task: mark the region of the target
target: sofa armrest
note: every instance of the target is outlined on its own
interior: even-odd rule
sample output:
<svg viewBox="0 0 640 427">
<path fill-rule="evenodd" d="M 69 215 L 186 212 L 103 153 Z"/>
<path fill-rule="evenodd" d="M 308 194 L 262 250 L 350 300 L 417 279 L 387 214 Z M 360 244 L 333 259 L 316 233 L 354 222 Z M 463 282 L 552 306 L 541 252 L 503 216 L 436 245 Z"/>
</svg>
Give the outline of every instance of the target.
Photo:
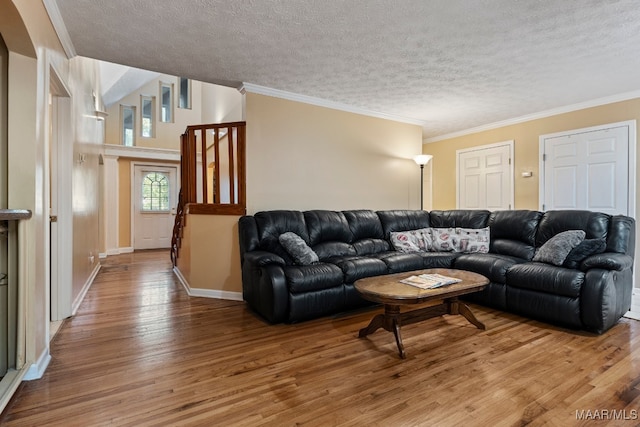
<svg viewBox="0 0 640 427">
<path fill-rule="evenodd" d="M 580 303 L 581 320 L 586 330 L 600 334 L 609 329 L 630 309 L 633 285 L 633 276 L 631 268 L 619 271 L 594 268 L 587 271 L 585 275 L 585 280 L 581 288 Z"/>
<path fill-rule="evenodd" d="M 610 252 L 605 252 L 607 253 L 598 254 L 587 257 L 580 265 L 581 270 L 585 271 L 590 269 L 597 268 L 608 270 L 622 271 L 629 268 L 633 265 L 633 259 L 628 255 Z"/>
<path fill-rule="evenodd" d="M 276 254 L 264 251 L 252 251 L 245 254 L 244 261 L 242 265 L 242 278 L 243 298 L 251 308 L 270 323 L 280 323 L 286 321 L 288 316 L 289 295 L 287 283 L 283 268 L 285 264 L 284 260 Z"/>
<path fill-rule="evenodd" d="M 265 266 L 271 264 L 275 264 L 283 266 L 287 264 L 284 259 L 278 255 L 271 252 L 265 251 L 252 251 L 244 254 L 244 261 L 260 267 Z"/>
</svg>

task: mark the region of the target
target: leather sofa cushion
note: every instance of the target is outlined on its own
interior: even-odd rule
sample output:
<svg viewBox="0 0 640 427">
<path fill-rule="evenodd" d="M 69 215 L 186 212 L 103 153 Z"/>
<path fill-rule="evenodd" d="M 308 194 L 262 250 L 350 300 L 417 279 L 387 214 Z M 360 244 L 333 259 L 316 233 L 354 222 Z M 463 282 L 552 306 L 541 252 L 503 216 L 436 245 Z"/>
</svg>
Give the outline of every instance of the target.
<svg viewBox="0 0 640 427">
<path fill-rule="evenodd" d="M 543 263 L 531 262 L 513 266 L 507 273 L 507 279 L 510 287 L 525 289 L 549 294 L 566 296 L 576 298 L 580 296 L 581 287 L 585 279 L 585 273 L 578 270 L 574 270 Z"/>
<path fill-rule="evenodd" d="M 620 215 L 610 217 L 610 224 L 608 232 L 607 245 L 606 251 L 627 254 L 633 258 L 635 250 L 635 223 L 633 219 L 629 217 Z"/>
<path fill-rule="evenodd" d="M 369 238 L 364 239 L 353 242 L 353 246 L 355 250 L 358 255 L 365 255 L 389 251 L 391 248 L 389 242 L 383 239 Z"/>
<path fill-rule="evenodd" d="M 367 277 L 382 275 L 387 274 L 388 268 L 385 262 L 378 258 L 354 256 L 345 256 L 343 257 L 336 257 L 328 259 L 327 262 L 334 264 L 341 269 L 344 275 L 344 283 L 352 283 L 359 279 Z"/>
<path fill-rule="evenodd" d="M 433 210 L 429 215 L 430 227 L 441 228 L 461 227 L 464 228 L 483 228 L 487 226 L 490 212 L 485 210 L 450 210 L 446 211 L 438 210 Z"/>
<path fill-rule="evenodd" d="M 544 213 L 538 227 L 535 246 L 540 247 L 549 239 L 562 232 L 570 230 L 583 230 L 586 234 L 585 238 L 590 239 L 606 237 L 609 226 L 609 215 L 603 213 L 587 211 L 573 210 L 565 210 L 563 211 L 549 211 Z"/>
<path fill-rule="evenodd" d="M 304 212 L 304 216 L 308 231 L 310 245 L 313 246 L 323 242 L 335 241 L 339 242 L 350 243 L 352 239 L 352 234 L 346 219 L 342 212 L 323 210 L 314 210 Z"/>
<path fill-rule="evenodd" d="M 370 238 L 373 239 L 383 239 L 384 235 L 382 225 L 379 217 L 374 211 L 368 210 L 351 210 L 342 212 L 346 219 L 351 232 L 353 241 Z"/>
<path fill-rule="evenodd" d="M 505 255 L 495 254 L 463 254 L 456 258 L 453 263 L 454 268 L 475 272 L 488 278 L 492 282 L 500 284 L 505 284 L 508 270 L 513 266 L 519 263 L 525 262 L 525 260 Z"/>
<path fill-rule="evenodd" d="M 553 295 L 545 293 L 537 292 L 531 290 L 507 287 L 506 291 L 507 305 L 507 310 L 535 319 L 539 319 L 551 323 L 572 328 L 578 329 L 582 328 L 582 324 L 580 312 L 580 299 L 564 296 Z"/>
<path fill-rule="evenodd" d="M 531 246 L 535 245 L 535 238 L 537 227 L 542 216 L 541 212 L 526 210 L 509 210 L 505 211 L 496 211 L 491 213 L 489 220 L 489 224 L 492 240 L 499 239 L 506 239 L 521 242 Z"/>
<path fill-rule="evenodd" d="M 293 232 L 302 238 L 305 242 L 309 243 L 309 239 L 303 213 L 299 211 L 293 211 L 278 210 L 258 212 L 254 216 L 258 237 L 258 249 L 272 252 L 280 256 L 289 264 L 293 263 L 293 260 L 279 242 L 279 236 L 286 232 Z"/>
<path fill-rule="evenodd" d="M 325 263 L 318 263 L 304 266 L 293 265 L 283 267 L 284 272 L 289 288 L 290 293 L 303 293 L 318 290 L 331 288 L 336 286 L 340 286 L 343 282 L 343 275 L 342 270 L 333 264 Z"/>
<path fill-rule="evenodd" d="M 416 254 L 423 258 L 423 265 L 421 268 L 427 269 L 430 268 L 451 268 L 455 259 L 460 255 L 460 253 L 450 252 L 421 252 Z"/>
<path fill-rule="evenodd" d="M 429 214 L 427 211 L 419 210 L 390 210 L 386 211 L 378 211 L 377 214 L 381 221 L 385 239 L 390 239 L 390 232 L 399 231 L 415 230 L 430 227 L 429 218 Z"/>
<path fill-rule="evenodd" d="M 348 243 L 341 242 L 335 241 L 331 241 L 327 242 L 320 243 L 312 247 L 312 248 L 317 254 L 320 260 L 322 261 L 328 258 L 335 256 L 356 255 L 356 251 L 352 245 Z"/>
<path fill-rule="evenodd" d="M 288 304 L 289 310 L 287 321 L 288 323 L 317 318 L 326 314 L 339 312 L 345 309 L 345 296 L 344 285 L 332 288 L 296 294 L 290 292 Z"/>
<path fill-rule="evenodd" d="M 528 260 L 532 259 L 535 253 L 535 239 L 537 227 L 542 216 L 541 212 L 526 210 L 515 210 L 511 211 L 496 211 L 491 213 L 489 220 L 489 226 L 491 234 L 490 247 L 490 252 L 500 254 L 512 256 Z"/>
<path fill-rule="evenodd" d="M 369 255 L 382 260 L 387 266 L 389 273 L 407 272 L 408 271 L 422 269 L 424 265 L 423 257 L 417 253 L 399 253 L 394 251 Z"/>
</svg>

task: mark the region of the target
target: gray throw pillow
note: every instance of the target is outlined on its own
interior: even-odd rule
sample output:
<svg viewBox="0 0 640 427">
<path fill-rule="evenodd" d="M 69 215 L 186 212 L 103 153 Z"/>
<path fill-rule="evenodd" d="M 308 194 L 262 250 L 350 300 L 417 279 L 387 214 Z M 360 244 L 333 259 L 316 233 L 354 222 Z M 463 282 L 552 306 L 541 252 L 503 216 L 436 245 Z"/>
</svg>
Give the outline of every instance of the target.
<svg viewBox="0 0 640 427">
<path fill-rule="evenodd" d="M 552 264 L 561 267 L 570 251 L 581 243 L 585 238 L 586 233 L 582 230 L 569 230 L 556 235 L 543 244 L 536 252 L 533 261 Z"/>
<path fill-rule="evenodd" d="M 292 258 L 296 264 L 303 265 L 308 265 L 319 261 L 318 255 L 312 250 L 300 236 L 292 232 L 285 232 L 279 236 L 278 240 Z"/>
</svg>

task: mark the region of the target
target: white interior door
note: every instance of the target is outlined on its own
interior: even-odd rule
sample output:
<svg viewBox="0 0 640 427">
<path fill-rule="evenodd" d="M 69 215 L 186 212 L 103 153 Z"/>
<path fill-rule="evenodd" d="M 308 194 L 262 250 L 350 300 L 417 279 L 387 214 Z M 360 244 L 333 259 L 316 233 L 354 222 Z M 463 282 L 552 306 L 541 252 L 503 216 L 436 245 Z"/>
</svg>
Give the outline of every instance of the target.
<svg viewBox="0 0 640 427">
<path fill-rule="evenodd" d="M 175 214 L 175 206 L 177 202 L 177 167 L 145 165 L 134 165 L 134 188 L 133 218 L 133 249 L 142 249 L 169 248 L 171 244 L 171 240 Z"/>
<path fill-rule="evenodd" d="M 501 210 L 511 209 L 513 205 L 513 166 L 511 161 L 513 154 L 513 140 L 501 143 L 488 145 L 457 151 L 457 209 L 474 209 Z"/>
<path fill-rule="evenodd" d="M 544 137 L 542 141 L 543 179 L 541 183 L 543 190 L 542 210 L 565 209 L 576 209 L 597 211 L 612 214 L 630 215 L 629 184 L 630 171 L 629 166 L 630 158 L 629 127 L 625 125 L 595 130 L 575 131 L 569 133 Z"/>
</svg>

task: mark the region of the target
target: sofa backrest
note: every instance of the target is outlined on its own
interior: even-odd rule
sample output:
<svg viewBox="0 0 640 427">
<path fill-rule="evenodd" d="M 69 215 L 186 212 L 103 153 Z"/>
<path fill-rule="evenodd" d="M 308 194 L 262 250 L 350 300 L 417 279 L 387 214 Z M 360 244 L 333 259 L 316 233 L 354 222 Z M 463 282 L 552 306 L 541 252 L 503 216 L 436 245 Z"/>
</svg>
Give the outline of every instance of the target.
<svg viewBox="0 0 640 427">
<path fill-rule="evenodd" d="M 449 228 L 453 227 L 472 228 L 478 229 L 487 227 L 490 214 L 490 212 L 486 210 L 449 210 L 445 211 L 441 210 L 434 210 L 429 213 L 430 223 L 430 227 L 439 228 Z"/>
<path fill-rule="evenodd" d="M 556 234 L 569 230 L 583 230 L 586 234 L 585 239 L 606 238 L 607 245 L 605 251 L 626 254 L 633 257 L 635 250 L 635 220 L 631 217 L 620 215 L 612 216 L 604 213 L 578 210 L 559 210 L 545 212 L 540 222 L 536 238 L 536 247 L 539 247 Z"/>
<path fill-rule="evenodd" d="M 352 244 L 355 250 L 358 255 L 364 255 L 382 252 L 390 250 L 390 244 L 385 238 L 381 221 L 378 215 L 374 211 L 368 210 L 351 210 L 343 212 L 352 234 Z"/>
<path fill-rule="evenodd" d="M 308 243 L 317 254 L 320 260 L 333 256 L 354 255 L 357 253 L 351 243 L 353 236 L 346 218 L 343 212 L 323 210 L 312 210 L 303 213 L 309 235 L 309 239 Z"/>
<path fill-rule="evenodd" d="M 257 242 L 255 249 L 268 251 L 276 254 L 282 257 L 287 263 L 292 263 L 292 260 L 279 241 L 279 236 L 286 232 L 292 232 L 298 235 L 309 245 L 309 237 L 303 213 L 299 211 L 279 210 L 269 211 L 257 212 L 253 217 L 255 221 Z"/>
<path fill-rule="evenodd" d="M 536 233 L 542 213 L 537 211 L 523 210 L 512 210 L 508 211 L 495 211 L 491 213 L 488 224 L 490 228 L 490 252 L 498 254 L 512 256 L 524 259 L 531 260 L 535 254 L 535 243 Z"/>
<path fill-rule="evenodd" d="M 419 210 L 388 210 L 384 211 L 378 211 L 377 214 L 381 223 L 385 240 L 389 240 L 391 231 L 392 232 L 413 230 L 431 227 L 430 226 L 429 213 L 427 211 Z"/>
<path fill-rule="evenodd" d="M 627 254 L 633 258 L 635 253 L 635 237 L 636 233 L 635 228 L 636 227 L 634 219 L 630 217 L 621 215 L 610 216 L 610 219 L 607 240 L 607 246 L 606 251 Z"/>
<path fill-rule="evenodd" d="M 580 210 L 558 210 L 544 212 L 539 224 L 536 236 L 536 247 L 542 246 L 545 242 L 559 233 L 570 230 L 583 230 L 586 234 L 585 239 L 591 239 L 607 237 L 610 216 L 604 213 Z"/>
</svg>

